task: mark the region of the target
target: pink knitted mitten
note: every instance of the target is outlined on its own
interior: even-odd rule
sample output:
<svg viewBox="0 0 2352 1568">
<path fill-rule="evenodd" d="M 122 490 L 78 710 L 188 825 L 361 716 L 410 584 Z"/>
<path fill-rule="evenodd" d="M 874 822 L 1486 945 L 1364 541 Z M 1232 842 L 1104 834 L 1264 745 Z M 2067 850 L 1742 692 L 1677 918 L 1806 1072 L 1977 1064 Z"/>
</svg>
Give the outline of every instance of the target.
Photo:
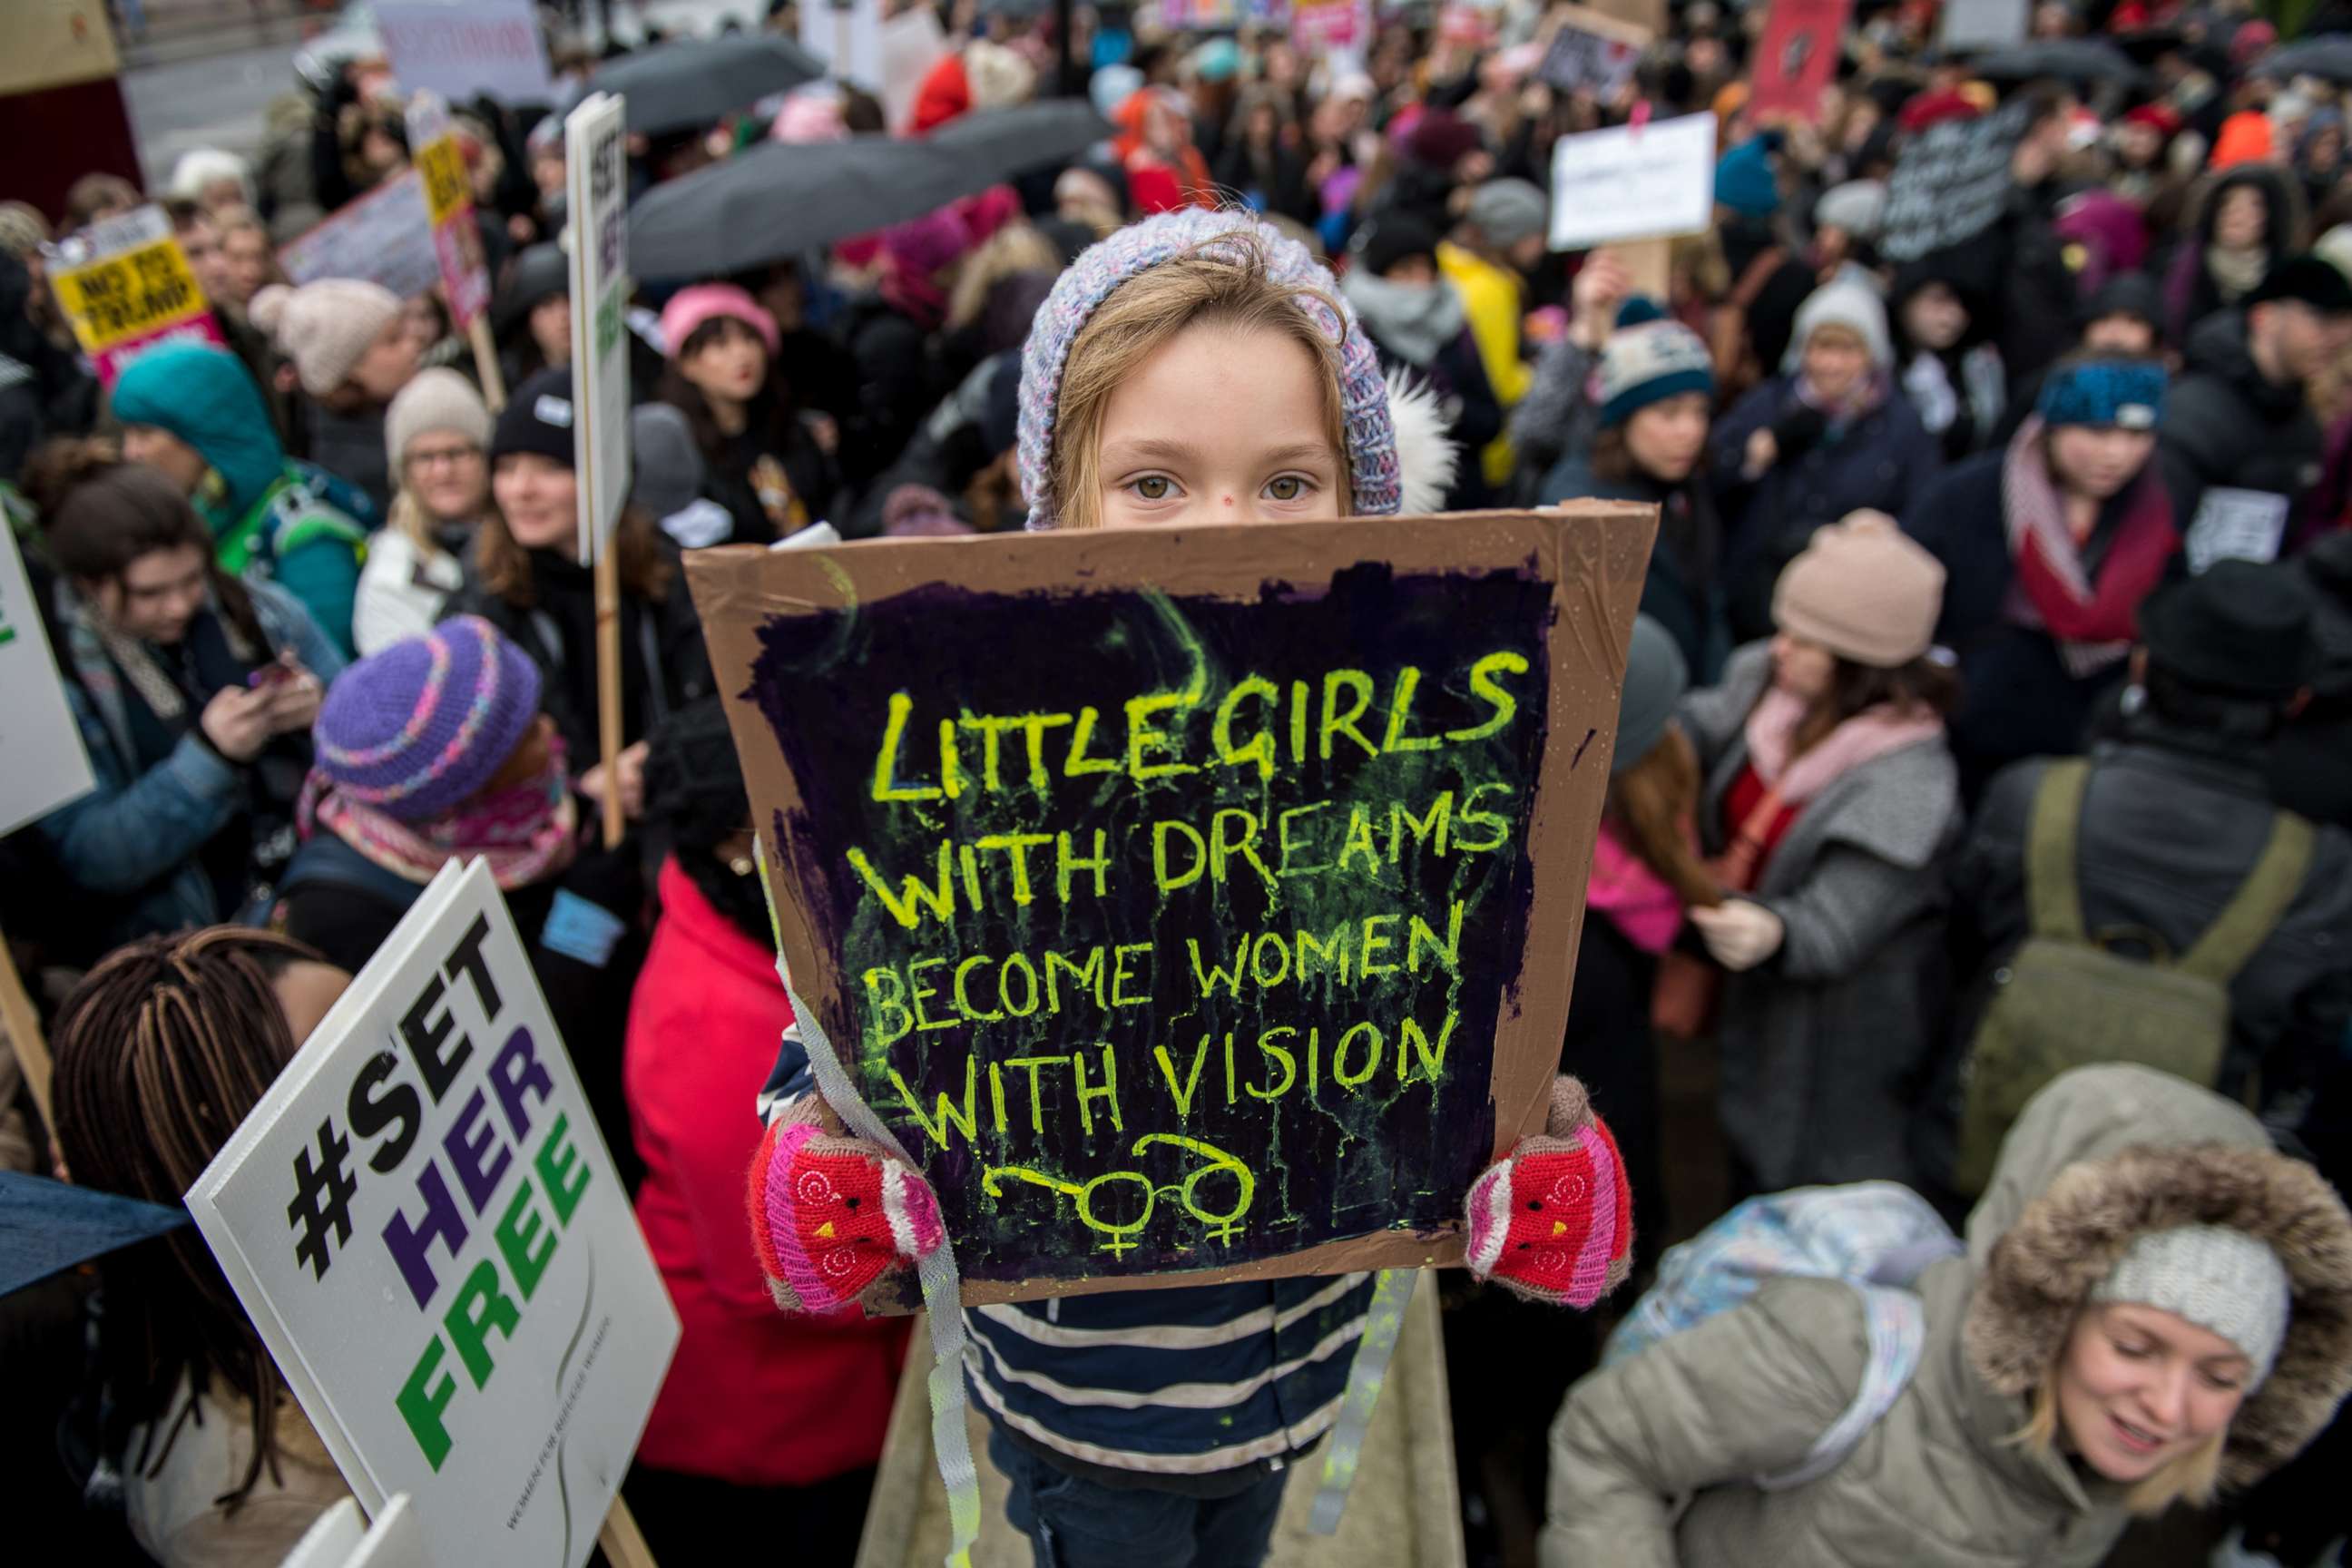
<svg viewBox="0 0 2352 1568">
<path fill-rule="evenodd" d="M 1594 1112 L 1580 1081 L 1563 1074 L 1554 1080 L 1545 1132 L 1518 1142 L 1503 1161 L 1488 1168 L 1475 1183 L 1467 1202 L 1468 1244 L 1465 1262 L 1475 1278 L 1493 1280 L 1528 1299 L 1585 1309 L 1622 1281 L 1631 1269 L 1632 1216 L 1630 1193 L 1612 1135 Z"/>
<path fill-rule="evenodd" d="M 818 1103 L 813 1096 L 769 1128 L 750 1172 L 748 1200 L 751 1226 L 761 1267 L 779 1307 L 788 1312 L 825 1313 L 855 1300 L 882 1274 L 903 1259 L 917 1260 L 939 1247 L 945 1236 L 936 1197 L 920 1174 L 868 1142 L 826 1132 L 819 1121 Z"/>
</svg>

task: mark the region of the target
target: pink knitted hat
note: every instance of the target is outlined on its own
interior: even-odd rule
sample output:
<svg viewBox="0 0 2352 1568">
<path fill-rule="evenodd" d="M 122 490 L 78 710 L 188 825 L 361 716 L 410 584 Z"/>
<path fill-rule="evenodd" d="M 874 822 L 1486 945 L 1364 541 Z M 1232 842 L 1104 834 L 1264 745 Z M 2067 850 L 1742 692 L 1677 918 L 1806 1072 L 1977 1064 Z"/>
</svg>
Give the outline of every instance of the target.
<svg viewBox="0 0 2352 1568">
<path fill-rule="evenodd" d="M 759 332 L 772 359 L 780 352 L 781 337 L 775 319 L 743 289 L 731 284 L 706 283 L 687 288 L 672 297 L 661 313 L 659 326 L 667 354 L 675 360 L 694 331 L 715 319 L 729 318 L 742 321 Z"/>
</svg>

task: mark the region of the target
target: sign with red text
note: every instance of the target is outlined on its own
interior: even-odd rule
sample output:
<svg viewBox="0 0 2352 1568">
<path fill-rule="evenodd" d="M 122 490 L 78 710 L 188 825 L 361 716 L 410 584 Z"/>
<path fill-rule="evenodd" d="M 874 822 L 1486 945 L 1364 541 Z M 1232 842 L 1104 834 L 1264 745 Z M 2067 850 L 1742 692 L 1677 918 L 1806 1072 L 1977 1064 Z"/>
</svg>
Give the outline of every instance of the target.
<svg viewBox="0 0 2352 1568">
<path fill-rule="evenodd" d="M 79 342 L 102 384 L 110 387 L 124 366 L 140 354 L 170 342 L 223 342 L 221 333 L 169 221 L 160 207 L 150 205 L 91 228 L 81 245 L 65 253 L 74 258 L 70 265 L 51 265 L 52 287 Z"/>
<path fill-rule="evenodd" d="M 1748 111 L 1759 122 L 1777 117 L 1812 125 L 1821 120 L 1824 92 L 1832 80 L 1853 0 L 1773 0 L 1755 58 Z"/>
<path fill-rule="evenodd" d="M 436 94 L 423 91 L 413 101 L 406 115 L 413 162 L 419 177 L 445 298 L 457 328 L 466 329 L 488 309 L 489 291 L 488 271 L 472 202 L 471 182 L 445 105 Z"/>
<path fill-rule="evenodd" d="M 555 97 L 545 45 L 531 0 L 467 0 L 462 5 L 433 0 L 382 0 L 375 7 L 375 20 L 394 77 L 407 92 L 429 91 L 461 104 L 484 94 L 507 104 L 552 103 Z"/>
<path fill-rule="evenodd" d="M 678 1322 L 487 861 L 437 876 L 184 1198 L 193 1218 L 355 1497 L 373 1516 L 402 1492 L 412 1497 L 431 1563 L 530 1563 L 578 1568 L 587 1561 L 675 1350 Z"/>
<path fill-rule="evenodd" d="M 1370 49 L 1372 31 L 1371 0 L 1293 0 L 1290 26 L 1294 47 L 1309 55 L 1330 51 L 1364 52 Z"/>
</svg>

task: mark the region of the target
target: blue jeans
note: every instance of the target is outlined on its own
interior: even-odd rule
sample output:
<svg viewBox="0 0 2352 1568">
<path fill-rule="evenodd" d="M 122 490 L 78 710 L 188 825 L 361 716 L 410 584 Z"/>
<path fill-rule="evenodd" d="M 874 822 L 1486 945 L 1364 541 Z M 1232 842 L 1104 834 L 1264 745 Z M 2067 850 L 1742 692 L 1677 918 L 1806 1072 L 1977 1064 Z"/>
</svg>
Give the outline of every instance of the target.
<svg viewBox="0 0 2352 1568">
<path fill-rule="evenodd" d="M 1036 1568 L 1256 1568 L 1265 1559 L 1290 1472 L 1277 1471 L 1236 1496 L 1202 1500 L 1153 1489 L 1111 1488 L 1080 1478 L 1022 1449 L 992 1426 L 989 1457 L 1012 1483 L 1006 1511 L 1011 1524 L 1032 1542 Z"/>
</svg>

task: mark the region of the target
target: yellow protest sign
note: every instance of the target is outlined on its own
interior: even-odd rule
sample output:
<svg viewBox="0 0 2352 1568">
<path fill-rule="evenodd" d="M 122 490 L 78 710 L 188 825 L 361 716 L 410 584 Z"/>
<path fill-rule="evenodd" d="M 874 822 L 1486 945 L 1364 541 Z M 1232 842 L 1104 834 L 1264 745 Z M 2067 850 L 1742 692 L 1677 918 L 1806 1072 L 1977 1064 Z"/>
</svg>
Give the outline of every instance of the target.
<svg viewBox="0 0 2352 1568">
<path fill-rule="evenodd" d="M 167 338 L 191 337 L 217 343 L 220 340 L 204 294 L 174 235 L 160 209 L 149 207 L 119 221 L 110 232 L 100 232 L 97 255 L 51 270 L 54 289 L 80 344 L 108 385 L 131 356 Z"/>
</svg>

